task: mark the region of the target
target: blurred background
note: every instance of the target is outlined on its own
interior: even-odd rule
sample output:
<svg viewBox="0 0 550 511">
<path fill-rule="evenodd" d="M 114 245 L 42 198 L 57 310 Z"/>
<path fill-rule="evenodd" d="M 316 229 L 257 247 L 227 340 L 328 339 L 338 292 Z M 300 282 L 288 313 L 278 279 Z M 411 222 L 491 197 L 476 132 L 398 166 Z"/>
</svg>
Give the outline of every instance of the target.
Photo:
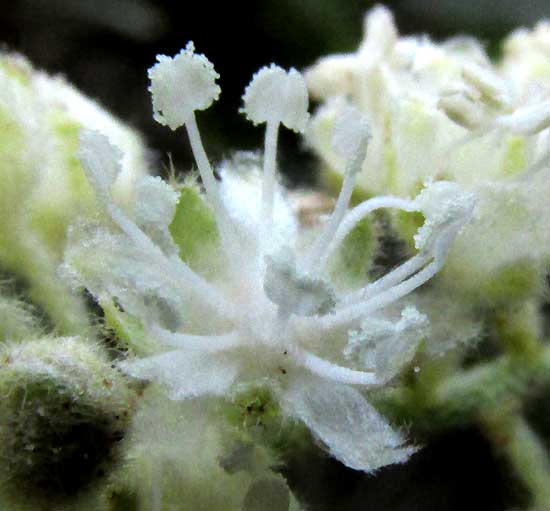
<svg viewBox="0 0 550 511">
<path fill-rule="evenodd" d="M 304 68 L 322 55 L 355 50 L 361 37 L 363 13 L 375 3 L 361 0 L 260 0 L 253 2 L 217 2 L 173 0 L 0 0 L 0 40 L 6 49 L 24 54 L 38 67 L 64 76 L 81 90 L 144 134 L 157 169 L 161 174 L 171 153 L 177 170 L 184 171 L 190 168 L 192 161 L 184 131 L 175 133 L 153 122 L 146 73 L 158 53 L 173 55 L 190 40 L 194 40 L 197 51 L 208 56 L 221 76 L 222 97 L 216 105 L 198 118 L 209 156 L 216 162 L 235 149 L 256 149 L 262 144 L 263 130 L 255 128 L 238 113 L 243 91 L 253 73 L 261 66 L 274 62 L 286 67 Z M 288 471 L 289 480 L 300 482 L 300 492 L 312 503 L 311 510 L 349 509 L 426 511 L 467 510 L 499 511 L 513 505 L 521 505 L 521 489 L 516 487 L 506 467 L 493 457 L 489 446 L 479 432 L 466 429 L 446 433 L 426 440 L 426 446 L 406 466 L 388 467 L 374 477 L 347 470 L 324 455 L 314 461 L 324 486 L 308 486 L 309 466 L 296 463 Z M 550 16 L 550 0 L 398 0 L 385 3 L 392 8 L 401 33 L 426 33 L 436 39 L 467 33 L 480 38 L 494 55 L 498 54 L 499 40 L 512 29 Z M 279 164 L 295 184 L 311 183 L 315 175 L 315 161 L 301 145 L 297 137 L 283 130 Z"/>
<path fill-rule="evenodd" d="M 363 13 L 376 2 L 365 0 L 260 0 L 248 2 L 215 2 L 179 0 L 0 0 L 0 40 L 6 48 L 26 54 L 35 65 L 52 73 L 61 73 L 80 89 L 144 134 L 157 159 L 166 162 L 166 153 L 172 153 L 177 168 L 186 169 L 193 163 L 183 133 L 174 134 L 152 121 L 146 73 L 158 53 L 172 55 L 192 39 L 198 51 L 208 56 L 221 76 L 222 95 L 220 101 L 207 112 L 200 114 L 199 121 L 210 157 L 215 160 L 222 158 L 230 148 L 251 149 L 261 145 L 262 134 L 237 113 L 243 91 L 253 73 L 261 66 L 274 62 L 282 66 L 302 68 L 312 63 L 321 55 L 355 50 L 361 37 Z M 529 25 L 550 14 L 550 0 L 395 0 L 386 3 L 393 9 L 401 33 L 427 33 L 438 39 L 461 33 L 470 33 L 480 38 L 495 52 L 503 35 L 519 25 Z M 307 182 L 313 175 L 313 162 L 298 148 L 296 138 L 283 130 L 282 140 L 281 165 L 294 181 Z"/>
</svg>

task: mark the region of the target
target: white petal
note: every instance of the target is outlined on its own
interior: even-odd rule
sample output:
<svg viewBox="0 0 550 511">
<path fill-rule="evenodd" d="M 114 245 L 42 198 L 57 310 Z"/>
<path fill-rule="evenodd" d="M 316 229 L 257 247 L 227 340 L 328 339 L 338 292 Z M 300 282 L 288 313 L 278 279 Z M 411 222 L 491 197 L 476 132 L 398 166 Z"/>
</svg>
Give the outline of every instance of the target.
<svg viewBox="0 0 550 511">
<path fill-rule="evenodd" d="M 428 321 L 427 316 L 421 314 L 413 307 L 408 306 L 403 310 L 399 321 L 392 321 L 384 319 L 370 318 L 364 321 L 360 331 L 350 332 L 348 344 L 344 353 L 348 358 L 358 357 L 363 367 L 374 369 L 380 381 L 387 381 L 397 374 L 414 356 L 419 343 L 427 333 Z"/>
<path fill-rule="evenodd" d="M 144 319 L 151 317 L 159 321 L 162 316 L 167 320 L 161 322 L 168 327 L 177 328 L 182 314 L 190 300 L 189 292 L 159 260 L 155 255 L 142 251 L 124 237 L 115 235 L 102 228 L 87 224 L 75 224 L 69 229 L 68 242 L 61 274 L 76 287 L 86 287 L 95 298 L 116 298 L 126 311 L 140 316 Z"/>
<path fill-rule="evenodd" d="M 178 198 L 178 193 L 159 177 L 146 176 L 137 184 L 137 203 L 135 209 L 135 213 L 138 223 L 146 223 L 157 224 L 160 226 L 168 226 L 172 220 Z"/>
<path fill-rule="evenodd" d="M 241 235 L 252 244 L 256 244 L 260 227 L 259 220 L 261 216 L 261 189 L 262 185 L 259 160 L 253 154 L 240 152 L 236 154 L 232 160 L 224 161 L 218 170 L 222 178 L 220 185 L 220 195 L 231 219 L 238 228 Z M 281 186 L 277 185 L 275 188 L 273 210 L 273 229 L 270 242 L 269 252 L 278 251 L 283 245 L 292 246 L 296 243 L 298 229 L 298 222 Z M 251 245 L 248 250 L 252 249 Z"/>
<path fill-rule="evenodd" d="M 177 350 L 146 358 L 126 360 L 119 365 L 124 372 L 136 378 L 154 381 L 168 386 L 170 390 L 169 397 L 174 400 L 182 400 L 188 398 L 206 395 L 224 395 L 235 380 L 239 371 L 239 366 L 236 360 L 228 356 L 215 357 L 210 353 L 199 352 L 194 350 Z"/>
<path fill-rule="evenodd" d="M 244 106 L 241 111 L 245 113 L 248 119 L 255 124 L 266 122 L 281 122 L 288 128 L 298 132 L 302 132 L 309 117 L 308 110 L 308 96 L 306 84 L 301 74 L 294 69 L 290 69 L 288 72 L 276 65 L 262 68 L 254 75 L 243 96 Z"/>
<path fill-rule="evenodd" d="M 283 397 L 284 403 L 291 414 L 304 422 L 316 437 L 324 442 L 332 455 L 350 468 L 371 472 L 386 465 L 405 462 L 416 448 L 404 445 L 406 440 L 398 431 L 392 429 L 377 411 L 368 403 L 360 392 L 349 386 L 314 378 L 301 378 L 293 384 Z"/>
<path fill-rule="evenodd" d="M 203 110 L 207 108 L 219 97 L 220 89 L 215 82 L 219 76 L 214 69 L 212 63 L 203 55 L 195 54 L 193 43 L 189 42 L 186 48 L 172 58 L 162 55 L 157 56 L 158 63 L 151 67 L 148 72 L 151 83 L 149 89 L 151 93 L 155 120 L 161 124 L 166 125 L 174 130 L 186 123 L 195 110 Z"/>
</svg>

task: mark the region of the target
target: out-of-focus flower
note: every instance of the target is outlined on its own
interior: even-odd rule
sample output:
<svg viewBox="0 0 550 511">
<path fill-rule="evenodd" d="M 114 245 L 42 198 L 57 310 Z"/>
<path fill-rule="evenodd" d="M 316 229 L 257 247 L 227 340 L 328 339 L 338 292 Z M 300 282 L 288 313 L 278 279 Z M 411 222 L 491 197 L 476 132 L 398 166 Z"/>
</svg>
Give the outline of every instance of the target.
<svg viewBox="0 0 550 511">
<path fill-rule="evenodd" d="M 56 270 L 64 249 L 66 228 L 76 215 L 93 213 L 94 198 L 77 156 L 80 130 L 84 127 L 100 131 L 123 150 L 122 168 L 113 192 L 123 203 L 128 203 L 133 196 L 133 181 L 146 173 L 145 149 L 139 136 L 59 77 L 52 77 L 34 69 L 23 57 L 9 54 L 0 54 L 0 174 L 2 178 L 0 189 L 0 266 L 24 280 L 29 287 L 31 299 L 47 312 L 53 322 L 61 331 L 74 334 L 80 332 L 87 317 L 80 302 L 67 292 L 56 277 Z"/>
<path fill-rule="evenodd" d="M 364 39 L 356 53 L 323 57 L 305 73 L 311 93 L 324 102 L 314 116 L 308 139 L 327 164 L 327 176 L 332 178 L 345 173 L 345 163 L 329 144 L 330 133 L 339 113 L 351 104 L 361 110 L 371 124 L 373 138 L 357 183 L 370 193 L 391 193 L 400 196 L 414 195 L 429 179 L 453 181 L 477 196 L 479 201 L 472 222 L 457 236 L 444 272 L 438 280 L 456 292 L 464 293 L 476 302 L 499 302 L 536 295 L 543 287 L 543 270 L 550 255 L 550 237 L 547 227 L 550 217 L 547 199 L 550 192 L 550 92 L 548 76 L 548 23 L 540 23 L 534 31 L 520 30 L 512 34 L 504 44 L 504 54 L 500 63 L 492 64 L 479 41 L 462 37 L 436 44 L 426 36 L 399 37 L 389 9 L 377 6 L 366 15 Z M 414 226 L 414 219 L 394 216 L 394 225 L 403 236 Z"/>
</svg>

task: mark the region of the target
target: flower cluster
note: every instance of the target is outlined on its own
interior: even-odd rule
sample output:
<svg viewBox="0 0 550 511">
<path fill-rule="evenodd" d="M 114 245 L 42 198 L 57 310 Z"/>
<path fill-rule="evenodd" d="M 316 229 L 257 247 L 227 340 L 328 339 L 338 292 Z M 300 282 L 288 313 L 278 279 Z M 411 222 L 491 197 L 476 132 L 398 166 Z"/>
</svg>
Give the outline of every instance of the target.
<svg viewBox="0 0 550 511">
<path fill-rule="evenodd" d="M 548 194 L 550 190 L 550 155 L 548 143 L 550 132 L 550 55 L 548 42 L 549 24 L 542 22 L 532 31 L 522 29 L 512 33 L 504 43 L 502 60 L 492 63 L 478 40 L 461 36 L 438 44 L 423 36 L 400 37 L 388 8 L 377 6 L 366 15 L 364 41 L 355 53 L 323 57 L 305 73 L 311 93 L 323 101 L 308 132 L 308 139 L 330 168 L 326 175 L 333 177 L 345 173 L 345 162 L 331 147 L 329 134 L 340 112 L 352 104 L 366 116 L 372 126 L 373 138 L 357 183 L 365 190 L 376 193 L 391 193 L 401 196 L 413 195 L 428 179 L 453 181 L 474 194 L 479 200 L 473 222 L 457 237 L 443 275 L 447 288 L 466 293 L 470 300 L 495 303 L 515 297 L 533 296 L 539 292 L 543 282 L 542 269 L 550 254 Z M 512 285 L 501 285 L 505 280 Z"/>
<path fill-rule="evenodd" d="M 268 387 L 279 402 L 285 416 L 302 421 L 336 458 L 355 470 L 372 471 L 384 465 L 404 461 L 414 450 L 399 431 L 394 430 L 365 398 L 364 391 L 387 384 L 411 360 L 428 327 L 428 318 L 409 303 L 400 306 L 400 301 L 441 270 L 454 239 L 473 214 L 475 198 L 450 181 L 429 182 L 415 199 L 386 196 L 374 197 L 349 210 L 351 195 L 378 126 L 351 106 L 341 110 L 332 133 L 331 147 L 345 163 L 344 181 L 333 212 L 318 230 L 303 227 L 277 179 L 276 148 L 280 124 L 300 133 L 308 126 L 308 94 L 303 76 L 295 70 L 286 71 L 274 65 L 260 69 L 246 89 L 242 111 L 255 124 L 266 123 L 263 164 L 228 161 L 217 169 L 221 178 L 218 182 L 201 142 L 194 112 L 208 107 L 220 94 L 213 65 L 189 43 L 175 58 L 161 56 L 149 72 L 155 119 L 173 129 L 185 125 L 205 192 L 200 195 L 195 185 L 185 185 L 177 190 L 158 178 L 144 177 L 137 185 L 138 200 L 134 209 L 120 207 L 111 189 L 121 170 L 119 151 L 101 134 L 89 131 L 82 138 L 81 161 L 104 214 L 96 223 L 82 221 L 71 226 L 63 273 L 78 286 L 85 286 L 106 309 L 115 305 L 142 324 L 145 343 L 134 350 L 143 356 L 130 356 L 119 366 L 131 376 L 165 384 L 172 399 L 179 400 L 208 396 L 230 396 L 247 387 Z M 345 249 L 345 241 L 367 215 L 384 207 L 423 214 L 425 221 L 414 238 L 417 254 L 377 280 L 346 289 L 336 283 L 328 269 L 334 255 Z"/>
</svg>

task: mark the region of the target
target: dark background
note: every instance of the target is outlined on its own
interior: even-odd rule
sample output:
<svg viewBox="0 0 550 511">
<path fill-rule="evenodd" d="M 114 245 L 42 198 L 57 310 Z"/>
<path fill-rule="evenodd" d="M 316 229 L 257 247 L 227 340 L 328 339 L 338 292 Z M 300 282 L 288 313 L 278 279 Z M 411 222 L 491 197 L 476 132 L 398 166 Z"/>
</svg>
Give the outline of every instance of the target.
<svg viewBox="0 0 550 511">
<path fill-rule="evenodd" d="M 158 53 L 173 55 L 191 39 L 199 52 L 207 55 L 221 75 L 222 97 L 208 112 L 199 114 L 199 122 L 209 156 L 216 161 L 228 153 L 229 148 L 252 149 L 261 145 L 262 131 L 254 128 L 237 112 L 243 91 L 253 73 L 261 66 L 274 62 L 284 67 L 304 68 L 323 54 L 355 50 L 361 36 L 363 13 L 376 2 L 365 0 L 269 0 L 216 2 L 183 0 L 0 0 L 0 40 L 7 48 L 25 54 L 39 67 L 54 73 L 61 73 L 84 92 L 97 100 L 125 121 L 143 132 L 150 147 L 155 148 L 157 160 L 166 161 L 166 153 L 172 152 L 177 169 L 185 170 L 193 163 L 183 133 L 174 134 L 152 121 L 146 73 Z M 501 37 L 516 26 L 532 24 L 545 15 L 550 17 L 550 0 L 400 0 L 386 3 L 393 9 L 401 33 L 427 33 L 438 39 L 461 33 L 471 33 L 481 38 L 494 52 Z M 280 160 L 282 169 L 296 181 L 310 180 L 314 171 L 313 160 L 300 151 L 296 138 L 283 130 Z"/>
<path fill-rule="evenodd" d="M 173 133 L 152 120 L 146 73 L 158 53 L 173 55 L 190 40 L 194 41 L 198 52 L 206 54 L 221 75 L 222 97 L 212 109 L 199 115 L 199 122 L 209 156 L 215 161 L 230 153 L 230 149 L 252 149 L 261 146 L 263 130 L 252 127 L 237 111 L 244 88 L 258 67 L 274 62 L 286 67 L 303 68 L 324 54 L 354 50 L 361 38 L 363 13 L 373 2 L 354 0 L 275 0 L 219 2 L 176 0 L 0 0 L 0 38 L 6 48 L 26 54 L 36 66 L 65 76 L 80 89 L 144 134 L 160 174 L 170 152 L 178 170 L 185 171 L 193 164 L 184 132 Z M 505 464 L 493 456 L 489 445 L 475 428 L 437 434 L 407 465 L 383 469 L 375 478 L 348 470 L 326 457 L 307 461 L 314 466 L 294 462 L 287 475 L 300 488 L 299 493 L 312 503 L 312 511 L 349 509 L 426 511 L 467 510 L 498 511 L 521 503 L 522 493 Z M 462 33 L 473 34 L 485 42 L 492 55 L 498 55 L 498 41 L 513 28 L 534 23 L 545 16 L 550 18 L 550 0 L 404 0 L 386 3 L 393 8 L 401 33 L 427 33 L 438 39 Z M 292 134 L 283 133 L 279 160 L 281 168 L 296 182 L 310 182 L 315 174 L 315 163 Z M 313 469 L 317 477 L 309 479 L 308 472 Z"/>
</svg>

